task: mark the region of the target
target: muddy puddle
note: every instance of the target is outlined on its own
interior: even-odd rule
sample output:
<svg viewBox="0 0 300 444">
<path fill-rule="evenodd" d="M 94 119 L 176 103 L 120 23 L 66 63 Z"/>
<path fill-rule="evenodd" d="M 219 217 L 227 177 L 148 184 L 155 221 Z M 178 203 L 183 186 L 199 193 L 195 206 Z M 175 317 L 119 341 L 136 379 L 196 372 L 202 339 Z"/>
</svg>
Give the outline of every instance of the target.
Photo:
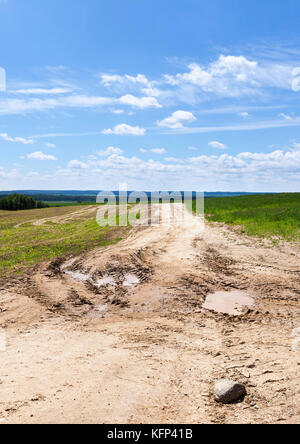
<svg viewBox="0 0 300 444">
<path fill-rule="evenodd" d="M 99 288 L 109 286 L 116 286 L 121 285 L 125 287 L 133 287 L 141 283 L 140 278 L 135 274 L 130 272 L 125 274 L 121 272 L 112 274 L 107 273 L 97 279 L 86 271 L 72 270 L 67 269 L 75 263 L 75 259 L 72 259 L 61 266 L 61 272 L 66 275 L 75 280 L 81 282 L 89 282 Z"/>
<path fill-rule="evenodd" d="M 207 296 L 205 303 L 203 304 L 203 308 L 207 310 L 213 311 L 219 313 L 237 316 L 242 314 L 245 309 L 253 308 L 255 304 L 255 299 L 246 293 L 241 291 L 236 290 L 229 292 L 221 291 Z"/>
<path fill-rule="evenodd" d="M 95 284 L 97 287 L 101 287 L 109 285 L 116 286 L 117 284 L 114 277 L 113 276 L 105 275 L 102 278 L 97 280 Z"/>
<path fill-rule="evenodd" d="M 76 271 L 65 271 L 63 272 L 72 278 L 72 279 L 83 282 L 86 282 L 90 280 L 90 276 L 87 274 L 82 272 Z"/>
<path fill-rule="evenodd" d="M 101 305 L 96 305 L 94 308 L 95 311 L 102 313 L 107 311 L 108 309 L 108 304 L 99 304 Z"/>
<path fill-rule="evenodd" d="M 125 280 L 124 278 L 123 286 L 127 287 L 131 287 L 136 285 L 140 283 L 140 281 L 139 277 L 134 274 L 127 274 L 124 276 Z"/>
</svg>

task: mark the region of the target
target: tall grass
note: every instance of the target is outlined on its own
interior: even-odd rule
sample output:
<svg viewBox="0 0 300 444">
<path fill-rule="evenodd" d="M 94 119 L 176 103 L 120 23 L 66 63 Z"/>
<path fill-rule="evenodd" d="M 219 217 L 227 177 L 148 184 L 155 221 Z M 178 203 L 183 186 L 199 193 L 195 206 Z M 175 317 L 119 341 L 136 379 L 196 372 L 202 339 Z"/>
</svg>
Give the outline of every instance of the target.
<svg viewBox="0 0 300 444">
<path fill-rule="evenodd" d="M 234 226 L 241 226 L 241 231 L 249 235 L 253 235 L 261 237 L 275 237 L 283 238 L 290 241 L 300 241 L 300 193 L 284 193 L 280 194 L 270 194 L 220 198 L 205 199 L 205 208 L 206 218 L 211 221 L 218 222 L 222 222 Z"/>
</svg>

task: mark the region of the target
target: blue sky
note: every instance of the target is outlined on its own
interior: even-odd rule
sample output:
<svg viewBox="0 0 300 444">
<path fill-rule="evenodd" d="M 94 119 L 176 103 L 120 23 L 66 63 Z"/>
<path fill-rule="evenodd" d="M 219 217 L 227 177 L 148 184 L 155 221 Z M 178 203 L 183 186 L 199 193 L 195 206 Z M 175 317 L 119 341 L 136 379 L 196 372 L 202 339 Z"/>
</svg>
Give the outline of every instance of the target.
<svg viewBox="0 0 300 444">
<path fill-rule="evenodd" d="M 300 3 L 295 0 L 212 0 L 208 1 L 194 0 L 63 0 L 0 0 L 0 148 L 1 152 L 0 189 L 116 189 L 120 183 L 127 183 L 130 189 L 187 189 L 213 191 L 300 191 L 300 38 L 299 31 Z"/>
</svg>

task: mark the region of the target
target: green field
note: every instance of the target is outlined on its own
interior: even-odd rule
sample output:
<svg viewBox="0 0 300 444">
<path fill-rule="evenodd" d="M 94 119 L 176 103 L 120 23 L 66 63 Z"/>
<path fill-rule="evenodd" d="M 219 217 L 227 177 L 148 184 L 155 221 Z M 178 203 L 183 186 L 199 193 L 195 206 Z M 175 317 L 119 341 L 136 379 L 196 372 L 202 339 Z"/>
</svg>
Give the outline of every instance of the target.
<svg viewBox="0 0 300 444">
<path fill-rule="evenodd" d="M 261 237 L 272 237 L 275 239 L 282 238 L 289 241 L 300 241 L 300 193 L 283 193 L 281 194 L 270 194 L 220 198 L 211 198 L 205 200 L 205 212 L 207 220 L 215 222 L 222 222 L 229 225 L 241 227 L 241 231 L 246 234 Z"/>
<path fill-rule="evenodd" d="M 113 227 L 100 228 L 95 220 L 96 208 L 91 212 L 84 206 L 71 206 L 12 212 L 0 211 L 0 276 L 10 273 L 20 273 L 27 267 L 52 258 L 73 253 L 77 253 L 100 246 L 105 246 L 117 242 L 126 235 L 128 228 Z M 38 220 L 51 219 L 38 226 L 34 225 Z M 77 215 L 70 214 L 81 210 L 82 214 Z M 57 221 L 50 218 L 62 218 L 64 219 Z"/>
</svg>

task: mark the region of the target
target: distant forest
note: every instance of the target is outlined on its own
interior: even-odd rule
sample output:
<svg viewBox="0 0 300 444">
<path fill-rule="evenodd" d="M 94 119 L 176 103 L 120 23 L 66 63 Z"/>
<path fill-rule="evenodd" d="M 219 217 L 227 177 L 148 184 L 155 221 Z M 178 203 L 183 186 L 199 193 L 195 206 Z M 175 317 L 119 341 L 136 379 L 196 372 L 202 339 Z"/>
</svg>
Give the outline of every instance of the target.
<svg viewBox="0 0 300 444">
<path fill-rule="evenodd" d="M 64 202 L 69 203 L 75 202 L 80 203 L 96 203 L 97 196 L 99 192 L 94 190 L 84 191 L 72 190 L 74 191 L 53 191 L 47 190 L 43 191 L 39 190 L 28 190 L 26 191 L 20 190 L 13 192 L 8 192 L 0 191 L 0 199 L 14 194 L 20 194 L 28 196 L 33 198 L 34 200 L 52 203 Z M 205 192 L 205 198 L 220 197 L 231 197 L 243 195 L 256 194 L 261 194 L 259 193 L 249 193 L 237 192 L 235 193 L 231 192 L 225 193 L 227 192 Z M 150 199 L 151 193 L 146 191 L 146 193 Z M 118 196 L 118 190 L 113 192 Z M 130 192 L 128 190 L 128 195 Z"/>
<path fill-rule="evenodd" d="M 40 201 L 36 201 L 33 197 L 15 193 L 15 194 L 10 195 L 0 199 L 0 209 L 3 210 L 13 211 L 24 210 L 34 209 L 41 208 L 46 208 L 50 206 L 45 203 Z"/>
<path fill-rule="evenodd" d="M 32 195 L 27 195 L 26 193 L 26 196 L 33 198 L 38 201 L 51 202 L 76 202 L 80 203 L 91 202 L 96 202 L 96 195 L 92 196 L 82 195 L 75 196 L 77 195 L 71 195 L 49 194 L 37 194 L 33 193 Z M 12 195 L 10 195 L 3 195 L 3 197 L 8 197 Z M 0 193 L 0 198 L 2 197 Z"/>
</svg>

